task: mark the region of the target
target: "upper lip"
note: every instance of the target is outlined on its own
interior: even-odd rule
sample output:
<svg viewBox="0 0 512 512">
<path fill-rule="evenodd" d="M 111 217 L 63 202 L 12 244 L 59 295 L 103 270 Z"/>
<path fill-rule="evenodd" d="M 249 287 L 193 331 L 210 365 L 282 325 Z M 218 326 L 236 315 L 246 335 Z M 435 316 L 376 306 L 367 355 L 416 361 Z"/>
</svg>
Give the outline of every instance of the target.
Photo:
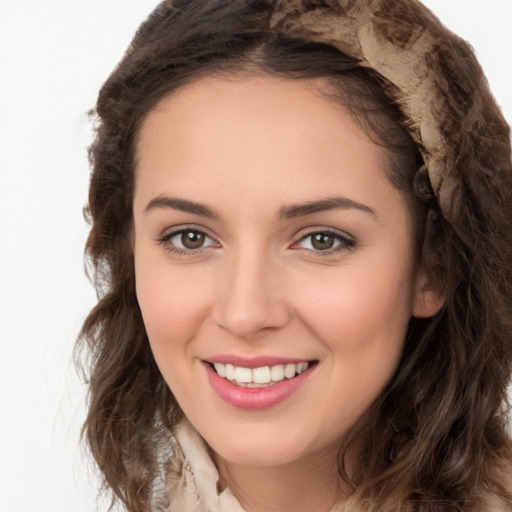
<svg viewBox="0 0 512 512">
<path fill-rule="evenodd" d="M 268 356 L 264 355 L 252 357 L 241 356 L 229 354 L 218 354 L 205 358 L 204 360 L 210 363 L 232 364 L 233 366 L 253 369 L 266 366 L 273 366 L 291 364 L 295 364 L 312 361 L 312 359 L 304 358 L 296 358 L 273 356 Z"/>
</svg>

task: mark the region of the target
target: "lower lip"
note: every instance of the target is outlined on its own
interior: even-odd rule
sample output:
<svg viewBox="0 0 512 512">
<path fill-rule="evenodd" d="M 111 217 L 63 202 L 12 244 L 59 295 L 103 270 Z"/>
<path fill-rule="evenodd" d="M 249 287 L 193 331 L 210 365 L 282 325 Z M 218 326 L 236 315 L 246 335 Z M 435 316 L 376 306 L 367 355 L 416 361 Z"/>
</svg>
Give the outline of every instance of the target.
<svg viewBox="0 0 512 512">
<path fill-rule="evenodd" d="M 298 391 L 310 376 L 315 366 L 309 368 L 299 375 L 291 379 L 285 379 L 267 387 L 255 388 L 250 388 L 236 385 L 218 375 L 209 363 L 203 362 L 210 384 L 223 401 L 234 407 L 242 409 L 255 410 L 268 408 L 276 405 L 282 402 Z"/>
</svg>

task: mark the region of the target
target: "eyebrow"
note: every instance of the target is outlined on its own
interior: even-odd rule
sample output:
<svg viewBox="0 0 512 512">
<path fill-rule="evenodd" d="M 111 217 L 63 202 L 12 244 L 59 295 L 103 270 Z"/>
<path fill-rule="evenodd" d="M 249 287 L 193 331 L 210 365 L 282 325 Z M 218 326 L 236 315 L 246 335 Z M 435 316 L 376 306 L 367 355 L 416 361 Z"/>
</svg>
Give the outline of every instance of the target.
<svg viewBox="0 0 512 512">
<path fill-rule="evenodd" d="M 357 209 L 377 217 L 376 211 L 368 206 L 345 197 L 335 196 L 304 203 L 287 205 L 281 207 L 278 213 L 278 219 L 285 220 L 308 215 L 319 212 L 337 209 Z M 173 197 L 163 196 L 158 196 L 149 201 L 145 209 L 145 214 L 156 209 L 173 209 L 209 218 L 217 218 L 218 214 L 206 205 L 188 200 Z"/>
<path fill-rule="evenodd" d="M 167 196 L 158 196 L 149 201 L 145 208 L 145 214 L 156 209 L 173 209 L 205 217 L 214 218 L 219 216 L 211 209 L 205 205 L 191 201 Z"/>
<path fill-rule="evenodd" d="M 345 210 L 350 209 L 357 209 L 370 214 L 375 217 L 377 217 L 376 211 L 368 206 L 345 197 L 335 196 L 305 203 L 288 205 L 281 208 L 279 212 L 278 217 L 283 220 L 290 219 L 328 210 L 341 209 Z"/>
</svg>

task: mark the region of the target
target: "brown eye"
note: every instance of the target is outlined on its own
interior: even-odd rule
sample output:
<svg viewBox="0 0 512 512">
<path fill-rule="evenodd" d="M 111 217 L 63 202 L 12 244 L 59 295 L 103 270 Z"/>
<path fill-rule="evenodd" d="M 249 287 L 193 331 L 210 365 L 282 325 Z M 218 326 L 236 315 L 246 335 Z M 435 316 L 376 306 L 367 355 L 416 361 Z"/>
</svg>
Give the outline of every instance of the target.
<svg viewBox="0 0 512 512">
<path fill-rule="evenodd" d="M 355 240 L 347 236 L 345 236 L 340 233 L 328 231 L 317 231 L 319 232 L 314 232 L 302 237 L 298 244 L 297 244 L 300 248 L 315 252 L 326 252 L 330 253 L 344 249 L 352 249 L 355 245 Z"/>
<path fill-rule="evenodd" d="M 209 247 L 218 246 L 217 242 L 201 230 L 191 229 L 179 229 L 165 236 L 158 241 L 165 246 L 168 251 L 178 253 L 197 252 L 201 249 Z"/>
<path fill-rule="evenodd" d="M 181 242 L 184 248 L 191 250 L 201 248 L 205 241 L 205 234 L 197 231 L 185 231 L 181 233 Z"/>
<path fill-rule="evenodd" d="M 325 233 L 317 233 L 311 236 L 311 244 L 313 248 L 320 251 L 325 250 L 331 249 L 334 245 L 335 241 L 335 237 L 333 235 Z"/>
</svg>

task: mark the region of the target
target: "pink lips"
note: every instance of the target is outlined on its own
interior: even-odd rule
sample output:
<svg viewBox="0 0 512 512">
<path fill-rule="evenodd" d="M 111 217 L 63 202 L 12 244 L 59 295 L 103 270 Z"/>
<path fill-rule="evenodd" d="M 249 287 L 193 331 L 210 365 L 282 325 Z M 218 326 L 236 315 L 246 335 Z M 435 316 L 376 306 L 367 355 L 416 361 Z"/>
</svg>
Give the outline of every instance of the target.
<svg viewBox="0 0 512 512">
<path fill-rule="evenodd" d="M 222 399 L 231 406 L 242 409 L 255 410 L 268 408 L 276 405 L 290 397 L 306 382 L 316 365 L 311 366 L 301 374 L 291 379 L 285 379 L 269 386 L 258 388 L 251 388 L 239 386 L 218 375 L 208 362 L 203 361 L 207 376 L 211 386 Z M 296 364 L 305 360 L 301 359 L 289 359 L 261 357 L 248 359 L 230 356 L 217 356 L 208 358 L 209 362 L 214 362 L 252 368 L 292 363 Z"/>
</svg>

